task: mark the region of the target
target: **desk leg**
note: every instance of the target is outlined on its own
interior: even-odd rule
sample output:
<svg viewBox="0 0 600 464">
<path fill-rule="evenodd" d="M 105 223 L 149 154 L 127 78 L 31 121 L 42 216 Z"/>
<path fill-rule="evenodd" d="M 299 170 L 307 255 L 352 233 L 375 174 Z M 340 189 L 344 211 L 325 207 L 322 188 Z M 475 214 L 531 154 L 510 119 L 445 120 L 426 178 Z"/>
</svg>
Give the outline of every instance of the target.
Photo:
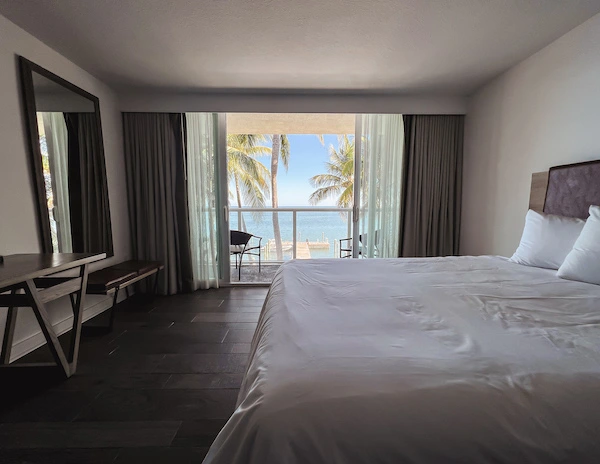
<svg viewBox="0 0 600 464">
<path fill-rule="evenodd" d="M 57 336 L 53 328 L 44 304 L 39 297 L 38 291 L 32 279 L 25 282 L 25 292 L 31 301 L 31 306 L 50 349 L 52 355 L 57 365 L 62 368 L 64 373 L 67 378 L 71 376 L 70 368 Z"/>
<path fill-rule="evenodd" d="M 12 349 L 15 327 L 16 323 L 17 309 L 16 307 L 9 307 L 8 309 L 3 340 L 1 353 L 0 356 L 0 364 L 9 364 Z M 17 289 L 13 289 L 10 294 L 14 295 L 17 293 Z"/>
<path fill-rule="evenodd" d="M 81 287 L 79 291 L 75 293 L 75 298 L 72 293 L 71 295 L 73 306 L 73 315 L 74 315 L 72 332 L 69 350 L 68 360 L 70 364 L 70 373 L 71 375 L 75 373 L 77 366 L 79 348 L 81 335 L 82 321 L 85 297 L 87 287 L 88 273 L 88 265 L 86 264 L 81 266 L 79 276 L 81 279 Z"/>
</svg>

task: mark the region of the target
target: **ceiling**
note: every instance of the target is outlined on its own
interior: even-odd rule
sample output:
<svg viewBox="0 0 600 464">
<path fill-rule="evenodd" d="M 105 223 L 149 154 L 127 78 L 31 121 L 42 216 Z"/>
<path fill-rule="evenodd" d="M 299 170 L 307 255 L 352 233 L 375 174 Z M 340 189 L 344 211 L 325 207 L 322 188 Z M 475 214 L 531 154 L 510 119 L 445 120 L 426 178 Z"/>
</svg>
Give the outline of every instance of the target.
<svg viewBox="0 0 600 464">
<path fill-rule="evenodd" d="M 231 134 L 355 134 L 355 114 L 301 113 L 227 113 L 227 132 Z"/>
<path fill-rule="evenodd" d="M 468 94 L 491 78 L 535 52 L 600 11 L 600 0 L 211 0 L 0 0 L 0 13 L 91 73 L 118 89 L 149 89 L 167 91 L 321 91 L 341 92 Z"/>
</svg>

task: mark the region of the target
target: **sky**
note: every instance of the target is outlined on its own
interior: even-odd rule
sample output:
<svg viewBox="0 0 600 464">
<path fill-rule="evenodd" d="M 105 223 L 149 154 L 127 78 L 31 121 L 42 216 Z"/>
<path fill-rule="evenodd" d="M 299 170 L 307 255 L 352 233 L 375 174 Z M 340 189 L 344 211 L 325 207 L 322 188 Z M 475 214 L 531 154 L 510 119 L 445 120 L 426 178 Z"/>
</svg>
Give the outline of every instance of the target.
<svg viewBox="0 0 600 464">
<path fill-rule="evenodd" d="M 280 207 L 303 206 L 310 206 L 308 199 L 315 188 L 310 185 L 309 180 L 312 176 L 326 172 L 325 164 L 329 159 L 329 146 L 338 147 L 338 135 L 323 135 L 326 144 L 322 144 L 317 136 L 304 134 L 296 135 L 289 134 L 288 138 L 290 145 L 290 157 L 289 168 L 287 173 L 280 161 L 278 175 L 278 195 Z M 316 206 L 335 206 L 336 198 L 329 198 Z M 257 158 L 270 170 L 270 156 Z M 271 206 L 270 200 L 268 206 Z"/>
</svg>

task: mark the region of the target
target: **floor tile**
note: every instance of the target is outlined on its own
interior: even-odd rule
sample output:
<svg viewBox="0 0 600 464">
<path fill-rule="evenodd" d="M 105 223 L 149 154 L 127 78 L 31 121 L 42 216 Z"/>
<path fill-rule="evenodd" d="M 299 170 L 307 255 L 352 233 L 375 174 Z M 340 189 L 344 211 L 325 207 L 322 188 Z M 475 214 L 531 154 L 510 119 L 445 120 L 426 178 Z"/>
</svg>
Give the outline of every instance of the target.
<svg viewBox="0 0 600 464">
<path fill-rule="evenodd" d="M 244 374 L 225 374 L 219 373 L 217 374 L 172 374 L 169 379 L 164 388 L 173 389 L 203 389 L 240 388 Z"/>
<path fill-rule="evenodd" d="M 241 373 L 245 372 L 248 358 L 248 354 L 166 354 L 156 367 L 156 373 Z"/>
<path fill-rule="evenodd" d="M 161 446 L 169 446 L 181 425 L 180 421 L 128 422 L 73 422 L 67 423 L 59 422 L 0 424 L 0 448 L 111 448 Z"/>
<path fill-rule="evenodd" d="M 255 330 L 230 330 L 227 334 L 225 338 L 224 342 L 231 343 L 247 343 L 251 342 L 254 336 Z"/>
<path fill-rule="evenodd" d="M 60 421 L 68 422 L 72 420 L 88 405 L 99 395 L 99 391 L 62 391 L 46 390 L 31 397 L 22 400 L 17 403 L 10 403 L 10 396 L 3 395 L 2 407 L 0 405 L 0 422 L 27 422 Z"/>
<path fill-rule="evenodd" d="M 219 307 L 211 309 L 212 308 L 202 308 L 197 312 L 214 312 L 218 313 L 227 312 L 236 312 L 243 313 L 247 312 L 252 313 L 260 313 L 262 309 L 263 305 L 263 300 L 225 300 Z"/>
<path fill-rule="evenodd" d="M 113 374 L 109 375 L 77 374 L 55 386 L 54 390 L 76 391 L 79 390 L 89 391 L 95 389 L 101 391 L 107 388 L 136 389 L 159 389 L 165 386 L 170 377 L 170 374 L 144 374 L 132 373 L 128 374 L 122 373 Z"/>
<path fill-rule="evenodd" d="M 205 447 L 210 446 L 227 421 L 225 420 L 200 420 L 196 421 L 187 421 L 183 422 L 177 433 L 177 434 L 172 443 L 172 446 L 197 447 Z"/>
<path fill-rule="evenodd" d="M 203 327 L 212 329 L 221 328 L 225 328 L 231 330 L 255 330 L 257 326 L 257 322 L 204 322 Z M 198 322 L 192 322 L 191 325 L 198 325 Z"/>
<path fill-rule="evenodd" d="M 164 356 L 163 354 L 149 354 L 127 353 L 121 348 L 116 356 L 112 356 L 106 359 L 94 361 L 89 363 L 79 363 L 77 370 L 77 374 L 100 374 L 111 375 L 115 373 L 131 374 L 146 373 L 153 373 L 157 366 Z"/>
<path fill-rule="evenodd" d="M 194 316 L 199 313 L 199 311 L 187 312 L 181 311 L 173 312 L 175 311 L 157 311 L 146 314 L 128 313 L 120 316 L 116 318 L 115 323 L 120 324 L 131 322 L 165 323 L 169 322 L 191 322 Z M 211 308 L 209 309 L 213 310 L 216 308 Z"/>
<path fill-rule="evenodd" d="M 221 343 L 224 339 L 229 329 L 222 327 L 219 328 L 199 330 L 197 334 L 194 330 L 166 330 L 159 333 L 154 332 L 138 333 L 130 333 L 117 341 L 121 352 L 120 356 L 126 356 L 127 353 L 174 354 L 197 353 L 196 346 L 212 343 L 217 344 Z"/>
<path fill-rule="evenodd" d="M 256 323 L 260 317 L 259 313 L 200 313 L 195 316 L 192 322 L 252 322 Z"/>
<path fill-rule="evenodd" d="M 232 345 L 232 349 L 231 353 L 250 353 L 252 348 L 252 347 L 251 343 L 234 343 L 230 345 Z"/>
<path fill-rule="evenodd" d="M 0 462 L 4 464 L 112 464 L 119 453 L 119 449 L 72 449 L 67 448 L 63 449 L 0 449 Z"/>
<path fill-rule="evenodd" d="M 178 448 L 180 447 L 164 448 L 153 447 L 151 448 L 125 449 L 120 451 L 114 464 L 200 464 L 208 451 L 208 447 L 192 448 Z"/>
<path fill-rule="evenodd" d="M 183 312 L 194 312 L 209 308 L 217 308 L 225 301 L 221 299 L 213 299 L 196 298 L 174 303 L 166 303 L 155 308 L 150 314 L 166 312 L 174 313 Z"/>
<path fill-rule="evenodd" d="M 115 390 L 104 391 L 93 403 L 86 407 L 76 419 L 78 422 L 103 421 L 162 421 L 208 419 L 227 419 L 233 412 L 237 397 L 237 389 L 203 390 L 177 390 L 173 389 L 153 390 Z"/>
</svg>

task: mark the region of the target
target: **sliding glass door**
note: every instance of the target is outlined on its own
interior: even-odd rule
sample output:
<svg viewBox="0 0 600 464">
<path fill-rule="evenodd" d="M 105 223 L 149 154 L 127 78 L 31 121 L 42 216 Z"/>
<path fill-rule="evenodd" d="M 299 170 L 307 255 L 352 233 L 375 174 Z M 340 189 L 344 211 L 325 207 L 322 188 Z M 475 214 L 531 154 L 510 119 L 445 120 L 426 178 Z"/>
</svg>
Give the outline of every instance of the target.
<svg viewBox="0 0 600 464">
<path fill-rule="evenodd" d="M 401 115 L 329 115 L 219 114 L 216 118 L 217 162 L 216 170 L 218 194 L 215 204 L 218 226 L 219 274 L 221 284 L 254 283 L 269 283 L 280 264 L 290 259 L 397 257 L 401 208 L 401 176 L 403 145 L 403 123 Z M 251 235 L 250 242 L 244 242 Z"/>
</svg>

